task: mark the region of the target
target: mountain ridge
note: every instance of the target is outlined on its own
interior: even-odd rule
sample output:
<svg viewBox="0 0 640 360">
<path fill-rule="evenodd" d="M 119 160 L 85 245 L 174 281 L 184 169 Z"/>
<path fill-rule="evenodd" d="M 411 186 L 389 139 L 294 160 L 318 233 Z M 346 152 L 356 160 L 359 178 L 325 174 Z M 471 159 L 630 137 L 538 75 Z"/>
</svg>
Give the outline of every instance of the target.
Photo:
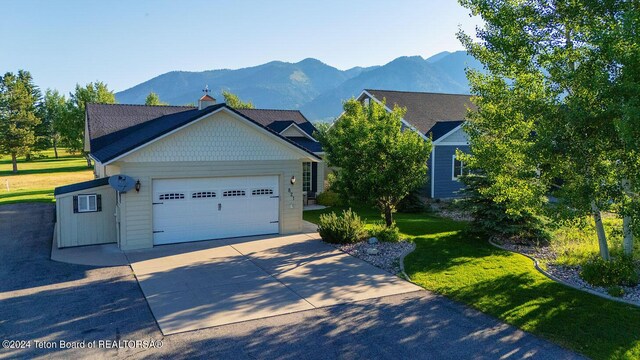
<svg viewBox="0 0 640 360">
<path fill-rule="evenodd" d="M 147 95 L 151 92 L 157 93 L 161 100 L 173 105 L 181 105 L 193 103 L 201 96 L 201 89 L 207 84 L 212 91 L 212 95 L 219 99 L 223 90 L 231 91 L 244 100 L 253 102 L 256 107 L 265 108 L 296 109 L 301 110 L 309 120 L 329 120 L 341 113 L 342 101 L 360 94 L 363 89 L 368 88 L 408 91 L 423 91 L 453 93 L 468 93 L 469 89 L 464 70 L 466 66 L 477 69 L 481 69 L 480 63 L 463 51 L 456 52 L 443 52 L 426 59 L 419 56 L 405 56 L 399 57 L 383 65 L 366 67 L 354 67 L 344 70 L 340 70 L 314 58 L 306 58 L 296 63 L 292 63 L 275 60 L 259 65 L 238 69 L 220 69 L 201 71 L 172 71 L 159 75 L 116 94 L 117 101 L 121 103 L 143 104 Z"/>
</svg>

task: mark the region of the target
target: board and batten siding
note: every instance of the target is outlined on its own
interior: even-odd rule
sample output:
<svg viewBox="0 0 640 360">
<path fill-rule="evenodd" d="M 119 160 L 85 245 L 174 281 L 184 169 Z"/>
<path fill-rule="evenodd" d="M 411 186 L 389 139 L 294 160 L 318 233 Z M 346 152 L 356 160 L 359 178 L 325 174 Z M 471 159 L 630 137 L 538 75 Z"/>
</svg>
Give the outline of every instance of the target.
<svg viewBox="0 0 640 360">
<path fill-rule="evenodd" d="M 453 157 L 458 149 L 466 153 L 469 152 L 469 145 L 436 145 L 431 155 L 434 156 L 434 162 L 429 161 L 429 165 L 433 164 L 433 168 L 431 171 L 431 182 L 434 182 L 433 187 L 433 198 L 453 198 L 458 197 L 461 195 L 457 192 L 462 189 L 464 185 L 461 181 L 453 179 Z"/>
<path fill-rule="evenodd" d="M 101 186 L 95 188 L 82 190 L 63 194 L 56 196 L 57 244 L 59 248 L 110 243 L 115 243 L 117 239 L 115 214 L 116 194 L 115 190 L 109 186 Z M 73 197 L 82 194 L 98 194 L 102 196 L 102 210 L 98 212 L 74 213 L 73 204 Z"/>
<path fill-rule="evenodd" d="M 125 250 L 148 248 L 153 247 L 153 179 L 164 179 L 227 177 L 273 175 L 279 176 L 279 233 L 284 234 L 300 232 L 302 228 L 302 163 L 309 160 L 297 149 L 243 119 L 222 111 L 217 112 L 166 137 L 158 140 L 112 163 L 123 173 L 141 182 L 140 192 L 132 191 L 122 195 L 120 207 L 120 247 Z M 294 175 L 296 179 L 295 185 L 291 185 L 290 180 Z"/>
</svg>

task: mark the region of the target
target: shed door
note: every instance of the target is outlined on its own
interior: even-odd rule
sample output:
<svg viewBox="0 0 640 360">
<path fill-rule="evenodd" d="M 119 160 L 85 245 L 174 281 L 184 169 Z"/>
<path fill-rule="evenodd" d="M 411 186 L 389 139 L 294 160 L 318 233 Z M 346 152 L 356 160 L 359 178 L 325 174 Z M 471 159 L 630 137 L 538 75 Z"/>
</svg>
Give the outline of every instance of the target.
<svg viewBox="0 0 640 360">
<path fill-rule="evenodd" d="M 254 176 L 252 177 L 204 178 L 190 179 L 165 179 L 153 181 L 153 229 L 154 245 L 245 236 L 279 233 L 279 185 L 277 176 Z"/>
</svg>

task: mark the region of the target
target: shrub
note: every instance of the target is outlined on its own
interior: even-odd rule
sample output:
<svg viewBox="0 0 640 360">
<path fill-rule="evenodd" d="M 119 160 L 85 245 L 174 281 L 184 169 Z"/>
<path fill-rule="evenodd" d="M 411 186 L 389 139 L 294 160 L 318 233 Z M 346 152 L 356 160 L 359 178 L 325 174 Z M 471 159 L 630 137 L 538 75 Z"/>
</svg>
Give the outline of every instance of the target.
<svg viewBox="0 0 640 360">
<path fill-rule="evenodd" d="M 403 213 L 418 213 L 423 212 L 425 207 L 423 202 L 418 195 L 416 191 L 410 193 L 402 199 L 399 203 L 397 207 L 398 212 Z"/>
<path fill-rule="evenodd" d="M 588 260 L 582 265 L 581 276 L 585 281 L 592 285 L 605 287 L 622 286 L 633 286 L 637 285 L 640 279 L 636 265 L 631 257 L 625 256 L 621 256 L 614 258 L 610 261 L 604 261 L 601 257 L 595 256 Z"/>
<path fill-rule="evenodd" d="M 397 242 L 401 240 L 400 234 L 395 222 L 391 227 L 387 227 L 384 223 L 377 223 L 379 224 L 374 224 L 372 228 L 369 232 L 370 236 L 375 237 L 382 242 Z"/>
<path fill-rule="evenodd" d="M 358 242 L 366 237 L 367 233 L 364 227 L 364 223 L 358 215 L 350 209 L 343 211 L 340 217 L 333 212 L 321 215 L 319 219 L 318 232 L 324 241 L 331 243 L 342 244 Z"/>
<path fill-rule="evenodd" d="M 612 296 L 617 297 L 622 297 L 624 294 L 625 293 L 623 288 L 619 286 L 615 285 L 617 286 L 611 286 L 607 288 L 607 293 Z"/>
<path fill-rule="evenodd" d="M 326 206 L 338 206 L 342 204 L 339 194 L 330 190 L 327 190 L 317 195 L 317 199 L 316 199 L 318 204 Z"/>
</svg>

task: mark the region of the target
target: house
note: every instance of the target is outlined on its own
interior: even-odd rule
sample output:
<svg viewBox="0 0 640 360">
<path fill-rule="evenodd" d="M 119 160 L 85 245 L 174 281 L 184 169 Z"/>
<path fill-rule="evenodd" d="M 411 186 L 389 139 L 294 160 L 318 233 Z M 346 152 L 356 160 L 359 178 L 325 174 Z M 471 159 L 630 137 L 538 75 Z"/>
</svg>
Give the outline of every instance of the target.
<svg viewBox="0 0 640 360">
<path fill-rule="evenodd" d="M 431 138 L 433 146 L 429 162 L 429 175 L 421 192 L 425 195 L 434 198 L 454 198 L 460 196 L 459 191 L 464 186 L 458 179 L 463 172 L 464 164 L 456 158 L 456 149 L 467 153 L 469 149 L 468 137 L 462 126 L 468 110 L 474 108 L 470 95 L 444 94 L 434 93 L 382 90 L 366 89 L 358 96 L 357 100 L 367 105 L 371 100 L 380 103 L 385 102 L 386 109 L 390 111 L 396 105 L 407 108 L 406 114 L 402 120 L 404 129 L 410 129 L 419 133 L 426 140 Z"/>
<path fill-rule="evenodd" d="M 199 107 L 87 104 L 85 126 L 85 149 L 94 161 L 95 180 L 55 188 L 57 247 L 115 243 L 123 250 L 147 248 L 162 244 L 266 234 L 286 234 L 300 232 L 302 228 L 302 211 L 304 195 L 323 191 L 324 179 L 320 145 L 313 137 L 314 126 L 298 111 L 250 109 L 234 109 L 206 94 L 199 101 Z M 125 174 L 136 186 L 125 192 L 118 192 L 109 185 L 109 177 Z"/>
</svg>

